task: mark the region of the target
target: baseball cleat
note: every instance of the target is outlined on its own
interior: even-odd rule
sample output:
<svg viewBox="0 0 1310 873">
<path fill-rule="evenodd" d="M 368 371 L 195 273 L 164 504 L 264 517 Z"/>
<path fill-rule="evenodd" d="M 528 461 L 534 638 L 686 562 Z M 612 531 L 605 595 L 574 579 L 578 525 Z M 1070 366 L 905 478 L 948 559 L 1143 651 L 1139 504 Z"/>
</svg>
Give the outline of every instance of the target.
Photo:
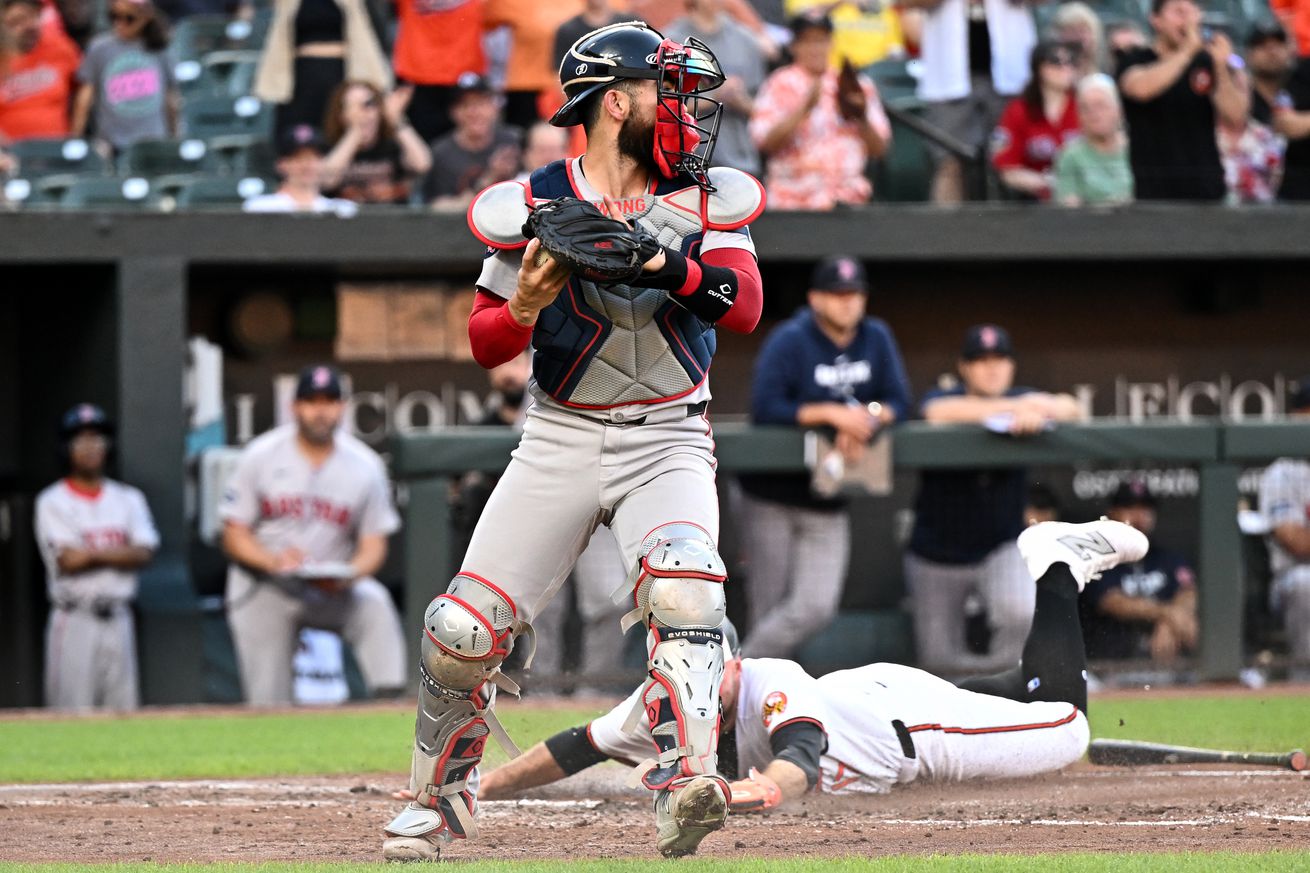
<svg viewBox="0 0 1310 873">
<path fill-rule="evenodd" d="M 723 781 L 719 778 L 701 775 L 675 783 L 672 788 L 660 790 L 655 799 L 658 849 L 666 857 L 680 857 L 695 853 L 701 841 L 710 833 L 722 828 L 728 815 L 728 792 Z"/>
<path fill-rule="evenodd" d="M 1041 578 L 1054 563 L 1066 563 L 1081 592 L 1089 580 L 1098 578 L 1105 571 L 1121 563 L 1139 561 L 1146 555 L 1150 543 L 1145 535 L 1129 525 L 1102 517 L 1096 521 L 1079 524 L 1056 522 L 1044 522 L 1029 527 L 1018 536 L 1017 545 L 1034 580 Z"/>
<path fill-rule="evenodd" d="M 440 859 L 442 845 L 453 838 L 438 812 L 412 801 L 385 828 L 386 838 L 383 844 L 384 860 L 398 862 L 425 861 L 436 861 Z"/>
</svg>

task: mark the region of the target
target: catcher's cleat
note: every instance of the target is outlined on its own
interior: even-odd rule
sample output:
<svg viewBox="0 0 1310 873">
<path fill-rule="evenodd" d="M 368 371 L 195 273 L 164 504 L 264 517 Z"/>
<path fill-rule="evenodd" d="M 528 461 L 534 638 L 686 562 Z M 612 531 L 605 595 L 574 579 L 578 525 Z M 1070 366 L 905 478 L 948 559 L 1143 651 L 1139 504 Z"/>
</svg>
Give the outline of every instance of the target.
<svg viewBox="0 0 1310 873">
<path fill-rule="evenodd" d="M 710 833 L 722 828 L 727 818 L 729 789 L 721 777 L 701 775 L 677 781 L 671 787 L 659 791 L 654 802 L 657 828 L 657 843 L 660 853 L 666 857 L 679 857 L 694 854 L 702 840 Z"/>
<path fill-rule="evenodd" d="M 412 801 L 385 827 L 386 838 L 383 844 L 384 860 L 401 862 L 418 861 L 435 861 L 440 859 L 442 845 L 450 842 L 454 837 L 439 812 Z"/>
<path fill-rule="evenodd" d="M 1081 524 L 1046 522 L 1030 526 L 1018 536 L 1017 545 L 1033 578 L 1040 579 L 1054 563 L 1066 563 L 1080 590 L 1091 580 L 1099 577 L 1101 573 L 1121 563 L 1139 561 L 1147 554 L 1149 543 L 1145 535 L 1128 524 L 1102 518 L 1096 521 Z"/>
</svg>

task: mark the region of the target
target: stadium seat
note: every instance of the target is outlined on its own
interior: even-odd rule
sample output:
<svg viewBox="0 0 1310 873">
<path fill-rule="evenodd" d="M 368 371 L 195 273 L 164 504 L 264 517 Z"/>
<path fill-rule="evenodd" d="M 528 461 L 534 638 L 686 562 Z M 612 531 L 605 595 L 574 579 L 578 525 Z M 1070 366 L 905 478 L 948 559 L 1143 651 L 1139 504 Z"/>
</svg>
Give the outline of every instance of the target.
<svg viewBox="0 0 1310 873">
<path fill-rule="evenodd" d="M 236 177 L 196 178 L 175 193 L 175 208 L 181 210 L 186 209 L 228 207 L 239 207 L 247 198 L 260 195 L 273 189 L 274 184 L 257 177 L 240 178 Z"/>
<path fill-rule="evenodd" d="M 236 98 L 249 94 L 253 86 L 254 76 L 260 53 L 252 51 L 220 51 L 207 54 L 202 61 L 206 78 L 216 86 L 216 93 L 221 93 Z"/>
<path fill-rule="evenodd" d="M 217 167 L 217 159 L 210 156 L 206 142 L 198 139 L 182 140 L 146 140 L 135 143 L 123 153 L 118 162 L 118 172 L 126 176 L 143 176 L 150 177 L 171 174 L 190 174 Z"/>
<path fill-rule="evenodd" d="M 18 160 L 18 175 L 24 178 L 33 179 L 48 175 L 102 173 L 107 171 L 109 162 L 84 139 L 31 139 L 17 142 L 8 147 L 8 151 Z"/>
<path fill-rule="evenodd" d="M 880 202 L 926 202 L 930 197 L 933 162 L 923 137 L 893 117 L 891 121 L 893 137 L 891 146 L 878 163 L 874 178 L 874 198 Z"/>
<path fill-rule="evenodd" d="M 917 88 L 919 75 L 918 66 L 920 62 L 916 60 L 892 59 L 877 62 L 866 67 L 864 71 L 873 81 L 877 88 L 881 99 L 885 104 L 899 106 L 912 102 L 917 102 Z"/>
<path fill-rule="evenodd" d="M 272 148 L 267 138 L 238 135 L 212 138 L 208 143 L 209 151 L 213 157 L 215 166 L 220 172 L 240 176 L 255 176 L 269 178 L 276 176 L 275 160 Z"/>
<path fill-rule="evenodd" d="M 237 50 L 258 51 L 262 46 L 268 27 L 269 15 L 257 15 L 254 21 L 242 21 L 219 15 L 191 15 L 179 22 L 174 29 L 171 44 L 172 55 L 177 62 L 199 61 L 206 55 L 216 51 Z"/>
<path fill-rule="evenodd" d="M 154 195 L 148 180 L 140 177 L 117 178 L 113 177 L 83 177 L 77 179 L 63 194 L 60 203 L 64 208 L 109 208 L 136 211 L 143 211 L 158 208 L 158 200 Z"/>
<path fill-rule="evenodd" d="M 249 95 L 235 98 L 225 96 L 203 95 L 186 101 L 183 106 L 182 115 L 185 134 L 188 138 L 209 139 L 216 137 L 239 135 L 267 138 L 272 134 L 272 107 Z"/>
</svg>

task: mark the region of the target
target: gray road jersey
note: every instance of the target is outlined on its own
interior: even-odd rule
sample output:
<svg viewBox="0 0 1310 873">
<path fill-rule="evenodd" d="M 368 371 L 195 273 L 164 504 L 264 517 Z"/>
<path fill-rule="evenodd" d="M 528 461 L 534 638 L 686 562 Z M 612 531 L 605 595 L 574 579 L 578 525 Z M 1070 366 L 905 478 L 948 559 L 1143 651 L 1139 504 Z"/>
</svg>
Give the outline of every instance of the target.
<svg viewBox="0 0 1310 873">
<path fill-rule="evenodd" d="M 694 404 L 710 398 L 708 377 L 694 383 L 675 358 L 664 335 L 653 316 L 668 298 L 668 291 L 619 285 L 603 287 L 581 280 L 580 285 L 587 305 L 612 320 L 614 327 L 596 355 L 588 362 L 586 372 L 568 399 L 573 403 L 607 408 L 594 410 L 564 407 L 539 389 L 532 392 L 539 402 L 602 418 L 639 417 L 668 406 Z M 722 248 L 737 248 L 756 253 L 749 232 L 705 230 L 701 217 L 701 192 L 695 186 L 665 195 L 649 195 L 620 202 L 625 215 L 640 222 L 666 246 L 680 251 L 685 238 L 702 233 L 700 254 Z M 502 250 L 485 258 L 477 286 L 507 299 L 515 293 L 522 250 Z M 570 160 L 569 173 L 580 196 L 599 204 L 602 196 L 585 180 L 579 158 Z"/>
<path fill-rule="evenodd" d="M 1281 458 L 1269 466 L 1261 476 L 1259 487 L 1259 505 L 1271 528 L 1276 528 L 1285 524 L 1310 525 L 1310 464 L 1303 460 L 1290 458 Z M 1272 535 L 1268 539 L 1271 569 L 1277 577 L 1299 563 L 1297 559 L 1278 544 L 1276 539 Z"/>
<path fill-rule="evenodd" d="M 296 424 L 288 424 L 265 433 L 248 444 L 242 452 L 223 498 L 220 517 L 250 526 L 263 547 L 277 553 L 292 546 L 303 551 L 310 561 L 347 561 L 355 554 L 359 536 L 371 534 L 391 535 L 399 526 L 399 519 L 393 504 L 384 466 L 378 455 L 356 438 L 338 431 L 333 452 L 317 470 L 296 446 Z"/>
<path fill-rule="evenodd" d="M 142 546 L 153 550 L 159 547 L 159 537 L 144 497 L 138 489 L 107 478 L 98 495 L 90 496 L 74 490 L 65 479 L 48 486 L 37 498 L 35 513 L 35 532 L 41 554 L 47 569 L 48 591 L 52 603 L 73 606 L 88 606 L 100 602 L 125 602 L 133 599 L 137 589 L 137 572 L 105 567 L 67 576 L 58 570 L 57 557 L 63 549 L 101 549 L 126 546 Z"/>
</svg>

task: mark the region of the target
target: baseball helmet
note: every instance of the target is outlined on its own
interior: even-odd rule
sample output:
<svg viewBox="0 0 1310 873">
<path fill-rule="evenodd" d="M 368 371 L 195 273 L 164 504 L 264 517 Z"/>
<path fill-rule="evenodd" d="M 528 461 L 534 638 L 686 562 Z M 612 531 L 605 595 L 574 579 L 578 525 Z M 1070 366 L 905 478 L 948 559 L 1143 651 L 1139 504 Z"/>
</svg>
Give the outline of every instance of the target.
<svg viewBox="0 0 1310 873">
<path fill-rule="evenodd" d="M 113 437 L 115 429 L 111 421 L 103 409 L 97 405 L 90 403 L 80 403 L 66 411 L 60 420 L 60 436 L 65 442 L 81 431 L 89 429 L 97 431 L 103 435 Z"/>
<path fill-rule="evenodd" d="M 659 87 L 655 140 L 652 146 L 656 164 L 666 179 L 685 172 L 701 187 L 711 191 L 707 170 L 719 126 L 723 104 L 702 95 L 722 85 L 725 76 L 712 50 L 694 36 L 682 44 L 667 38 L 640 20 L 613 24 L 594 30 L 577 40 L 560 61 L 559 78 L 567 100 L 549 121 L 553 126 L 566 127 L 583 123 L 582 110 L 588 100 L 613 83 L 624 79 L 651 79 Z"/>
</svg>

